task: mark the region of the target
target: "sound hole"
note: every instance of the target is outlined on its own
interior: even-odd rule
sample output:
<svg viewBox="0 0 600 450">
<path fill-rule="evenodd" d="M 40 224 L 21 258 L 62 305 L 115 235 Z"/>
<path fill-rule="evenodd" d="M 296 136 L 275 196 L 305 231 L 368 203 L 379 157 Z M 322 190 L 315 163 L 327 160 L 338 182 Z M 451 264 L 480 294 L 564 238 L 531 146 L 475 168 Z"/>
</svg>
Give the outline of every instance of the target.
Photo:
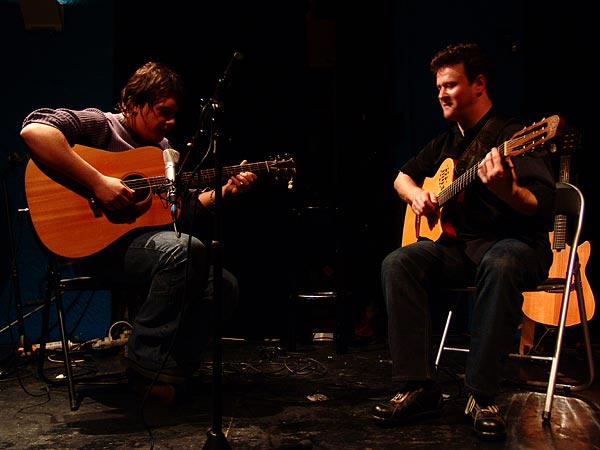
<svg viewBox="0 0 600 450">
<path fill-rule="evenodd" d="M 106 211 L 106 216 L 109 221 L 113 223 L 132 223 L 149 209 L 151 205 L 151 188 L 147 179 L 138 174 L 132 174 L 122 178 L 126 185 L 134 190 L 133 200 L 134 204 L 118 212 L 114 212 Z"/>
<path fill-rule="evenodd" d="M 126 185 L 135 190 L 133 198 L 134 203 L 138 204 L 144 201 L 149 198 L 151 193 L 151 189 L 148 181 L 149 180 L 138 174 L 131 174 L 124 178 L 123 179 Z"/>
</svg>

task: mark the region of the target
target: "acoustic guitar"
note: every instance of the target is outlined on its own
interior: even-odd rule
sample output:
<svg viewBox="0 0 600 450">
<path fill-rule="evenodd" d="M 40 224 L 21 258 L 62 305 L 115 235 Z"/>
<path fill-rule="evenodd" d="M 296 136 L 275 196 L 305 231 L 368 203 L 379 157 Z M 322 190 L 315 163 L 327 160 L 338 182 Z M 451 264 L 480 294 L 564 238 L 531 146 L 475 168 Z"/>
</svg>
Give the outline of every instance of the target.
<svg viewBox="0 0 600 450">
<path fill-rule="evenodd" d="M 173 221 L 170 205 L 166 198 L 166 192 L 170 184 L 164 174 L 163 150 L 149 146 L 122 152 L 110 152 L 76 144 L 73 148 L 80 156 L 105 175 L 120 178 L 125 185 L 135 190 L 134 203 L 126 210 L 116 214 L 102 208 L 89 192 L 65 177 L 29 159 L 25 172 L 25 192 L 32 224 L 41 243 L 54 254 L 67 258 L 79 258 L 91 255 L 103 249 L 120 237 L 137 228 L 163 226 Z M 222 180 L 244 171 L 273 174 L 278 178 L 295 174 L 295 164 L 292 158 L 222 167 Z M 178 179 L 182 186 L 194 187 L 209 184 L 215 181 L 215 168 L 180 174 Z"/>
<path fill-rule="evenodd" d="M 469 168 L 461 175 L 454 180 L 454 171 L 455 163 L 453 159 L 448 158 L 441 165 L 434 177 L 425 179 L 421 188 L 434 192 L 438 195 L 438 209 L 431 215 L 421 217 L 417 217 L 410 206 L 406 207 L 402 238 L 402 247 L 423 238 L 434 240 L 438 239 L 450 226 L 444 218 L 443 211 L 443 206 L 449 201 L 464 190 L 469 184 L 477 178 L 477 169 L 481 160 Z M 529 126 L 517 132 L 507 141 L 497 147 L 502 157 L 516 156 L 541 147 L 556 136 L 563 124 L 563 120 L 557 115 L 553 115 Z"/>
<path fill-rule="evenodd" d="M 528 292 L 524 293 L 523 311 L 526 317 L 537 323 L 552 326 L 558 326 L 562 300 L 562 292 L 553 293 L 541 291 L 539 292 Z M 554 231 L 549 233 L 549 238 L 552 243 L 553 255 L 553 262 L 549 272 L 549 278 L 563 278 L 568 265 L 570 246 L 566 244 L 567 224 L 567 218 L 563 215 L 555 215 Z M 586 241 L 578 246 L 577 251 L 580 267 L 580 275 L 587 321 L 591 320 L 595 311 L 595 300 L 585 273 L 590 254 L 590 243 Z M 569 326 L 581 323 L 577 294 L 574 289 L 570 298 L 565 325 Z M 560 159 L 559 181 L 569 182 L 571 154 L 561 154 Z M 565 152 L 573 149 L 574 134 L 565 134 L 565 138 L 561 140 L 561 150 Z"/>
</svg>

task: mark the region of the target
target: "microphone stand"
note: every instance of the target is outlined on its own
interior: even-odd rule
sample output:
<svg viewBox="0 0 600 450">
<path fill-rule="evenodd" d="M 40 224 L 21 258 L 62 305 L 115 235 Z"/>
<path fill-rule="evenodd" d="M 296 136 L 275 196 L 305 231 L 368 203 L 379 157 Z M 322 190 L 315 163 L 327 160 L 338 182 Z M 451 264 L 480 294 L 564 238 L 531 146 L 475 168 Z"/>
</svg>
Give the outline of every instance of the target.
<svg viewBox="0 0 600 450">
<path fill-rule="evenodd" d="M 222 211 L 222 166 L 220 154 L 220 148 L 224 141 L 221 124 L 221 117 L 224 109 L 221 98 L 225 88 L 229 85 L 232 72 L 237 64 L 242 60 L 242 54 L 235 52 L 223 76 L 218 82 L 213 96 L 209 101 L 209 107 L 212 112 L 211 117 L 213 121 L 213 152 L 215 172 L 214 190 L 215 208 L 215 216 L 214 238 L 211 243 L 213 262 L 213 291 L 214 295 L 213 314 L 213 332 L 212 405 L 213 409 L 212 420 L 212 427 L 207 433 L 208 438 L 204 445 L 203 450 L 230 450 L 231 448 L 222 430 L 222 328 L 223 280 Z"/>
<path fill-rule="evenodd" d="M 219 155 L 219 151 L 223 137 L 218 125 L 216 125 L 213 144 L 215 175 L 215 195 L 214 238 L 211 242 L 211 250 L 213 261 L 213 293 L 214 297 L 213 308 L 213 354 L 212 383 L 213 391 L 212 398 L 213 402 L 212 427 L 207 433 L 208 439 L 203 448 L 207 450 L 222 449 L 231 449 L 222 431 L 222 311 L 223 257 L 222 234 L 222 216 L 221 205 L 222 201 L 221 176 L 222 166 Z"/>
<path fill-rule="evenodd" d="M 15 154 L 11 154 L 8 159 L 9 165 L 6 171 L 2 175 L 2 184 L 7 223 L 9 247 L 10 251 L 11 277 L 12 289 L 15 301 L 15 305 L 19 335 L 17 351 L 13 356 L 11 361 L 16 361 L 17 356 L 22 352 L 26 354 L 32 350 L 25 334 L 24 316 L 22 309 L 21 293 L 20 289 L 16 249 L 12 224 L 10 205 L 8 193 L 7 176 L 10 169 L 25 161 Z M 0 378 L 9 371 L 7 370 L 0 370 Z"/>
</svg>

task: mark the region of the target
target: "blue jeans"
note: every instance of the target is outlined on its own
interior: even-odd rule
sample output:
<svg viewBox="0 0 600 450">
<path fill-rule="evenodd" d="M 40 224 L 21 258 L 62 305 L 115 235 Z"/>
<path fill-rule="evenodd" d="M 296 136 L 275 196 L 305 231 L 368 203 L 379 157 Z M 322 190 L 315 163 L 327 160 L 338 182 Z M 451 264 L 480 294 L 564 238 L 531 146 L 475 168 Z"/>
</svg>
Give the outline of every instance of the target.
<svg viewBox="0 0 600 450">
<path fill-rule="evenodd" d="M 172 231 L 151 231 L 112 247 L 85 262 L 83 270 L 101 279 L 109 286 L 136 288 L 145 296 L 134 317 L 133 330 L 128 341 L 128 356 L 141 365 L 151 370 L 158 370 L 161 366 L 193 369 L 201 363 L 203 350 L 209 338 L 213 299 L 213 279 L 208 250 L 201 240 L 182 233 L 179 237 Z M 224 317 L 232 311 L 238 298 L 238 281 L 229 271 L 223 270 L 223 313 Z"/>
<path fill-rule="evenodd" d="M 430 303 L 441 298 L 435 294 L 438 287 L 463 286 L 474 279 L 477 290 L 474 300 L 471 325 L 472 333 L 465 374 L 465 387 L 472 393 L 485 395 L 493 398 L 499 389 L 502 363 L 509 351 L 522 316 L 523 291 L 533 288 L 547 277 L 552 260 L 552 254 L 549 246 L 535 248 L 517 239 L 503 239 L 492 245 L 484 255 L 479 265 L 475 266 L 463 253 L 458 246 L 429 241 L 420 241 L 397 249 L 388 254 L 383 261 L 381 274 L 384 299 L 387 308 L 389 346 L 393 364 L 392 375 L 394 382 L 433 380 L 436 376 L 432 343 Z"/>
</svg>

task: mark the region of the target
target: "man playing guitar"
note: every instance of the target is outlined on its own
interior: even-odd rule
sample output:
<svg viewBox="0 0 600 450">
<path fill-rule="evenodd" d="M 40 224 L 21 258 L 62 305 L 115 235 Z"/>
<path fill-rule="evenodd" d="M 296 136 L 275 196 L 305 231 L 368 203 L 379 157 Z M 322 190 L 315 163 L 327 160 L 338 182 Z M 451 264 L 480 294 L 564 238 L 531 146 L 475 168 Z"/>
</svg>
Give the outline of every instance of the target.
<svg viewBox="0 0 600 450">
<path fill-rule="evenodd" d="M 241 168 L 228 178 L 224 184 L 213 189 L 187 189 L 177 194 L 182 197 L 176 201 L 183 212 L 177 219 L 178 230 L 164 226 L 136 228 L 117 239 L 105 248 L 78 261 L 78 267 L 111 286 L 128 286 L 146 294 L 136 314 L 124 357 L 124 363 L 134 378 L 142 384 L 154 379 L 169 385 L 184 385 L 201 362 L 202 350 L 210 333 L 208 329 L 213 291 L 212 270 L 207 249 L 202 240 L 178 231 L 186 231 L 187 217 L 191 215 L 210 218 L 215 199 L 215 189 L 221 189 L 221 197 L 225 200 L 247 191 L 257 179 L 256 174 Z M 120 154 L 124 157 L 139 157 L 138 168 L 148 167 L 147 152 L 137 153 L 135 149 L 149 147 L 171 159 L 173 150 L 167 136 L 174 126 L 183 91 L 182 78 L 161 63 L 149 62 L 140 67 L 129 79 L 122 90 L 116 113 L 105 112 L 92 108 L 81 110 L 43 108 L 32 112 L 24 120 L 21 135 L 30 150 L 32 159 L 43 171 L 62 185 L 76 192 L 83 191 L 90 217 L 118 217 L 120 213 L 137 206 L 136 189 L 112 173 L 108 158 L 100 159 L 101 168 L 93 166 L 77 149 L 86 146 Z M 237 299 L 238 286 L 235 276 L 223 270 L 223 297 L 225 305 L 232 305 Z M 42 211 L 49 216 L 61 213 L 61 204 L 55 204 Z M 92 240 L 96 237 L 82 226 L 78 233 Z M 150 201 L 159 204 L 167 200 L 156 195 Z M 116 224 L 134 219 L 108 220 Z M 65 240 L 76 240 L 81 236 L 64 236 Z"/>
</svg>

